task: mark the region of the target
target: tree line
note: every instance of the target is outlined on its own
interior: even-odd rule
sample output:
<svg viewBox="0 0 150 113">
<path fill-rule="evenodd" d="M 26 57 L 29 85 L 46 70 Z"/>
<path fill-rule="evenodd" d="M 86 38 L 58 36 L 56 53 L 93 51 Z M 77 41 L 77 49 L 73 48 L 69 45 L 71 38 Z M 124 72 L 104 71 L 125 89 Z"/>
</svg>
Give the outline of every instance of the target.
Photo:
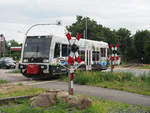
<svg viewBox="0 0 150 113">
<path fill-rule="evenodd" d="M 109 28 L 97 23 L 96 21 L 91 19 L 88 17 L 77 16 L 76 18 L 76 22 L 69 26 L 66 26 L 66 29 L 70 32 L 72 36 L 76 36 L 77 33 L 81 33 L 83 38 L 85 36 L 86 22 L 87 24 L 87 39 L 100 41 L 104 41 L 108 43 L 108 44 L 112 43 L 113 44 L 119 44 L 119 53 L 122 59 L 122 60 L 127 62 L 129 61 L 141 63 L 150 63 L 150 31 L 146 30 L 139 30 L 133 35 L 131 35 L 131 31 L 125 28 L 121 28 L 118 30 L 112 30 Z"/>
<path fill-rule="evenodd" d="M 23 45 L 14 40 L 8 40 L 10 41 L 6 41 L 5 44 L 5 52 L 3 56 L 0 57 L 13 57 L 14 60 L 19 60 L 21 55 L 21 51 L 10 51 L 10 45 L 7 43 L 11 43 L 11 47 L 19 47 Z"/>
</svg>

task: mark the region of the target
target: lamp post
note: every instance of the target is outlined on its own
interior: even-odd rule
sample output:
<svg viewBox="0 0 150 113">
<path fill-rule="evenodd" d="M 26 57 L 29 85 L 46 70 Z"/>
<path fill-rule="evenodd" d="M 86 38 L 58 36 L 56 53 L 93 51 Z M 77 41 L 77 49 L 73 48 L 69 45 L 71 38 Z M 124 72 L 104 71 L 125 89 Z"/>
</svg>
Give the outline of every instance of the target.
<svg viewBox="0 0 150 113">
<path fill-rule="evenodd" d="M 25 35 L 26 37 L 28 33 L 33 27 L 46 25 L 62 25 L 62 22 L 60 21 L 56 21 L 56 23 L 46 24 L 36 24 L 32 25 L 26 32 Z"/>
<path fill-rule="evenodd" d="M 9 49 L 10 50 L 9 53 L 10 51 L 9 55 L 11 58 L 11 42 L 8 43 Z"/>
</svg>

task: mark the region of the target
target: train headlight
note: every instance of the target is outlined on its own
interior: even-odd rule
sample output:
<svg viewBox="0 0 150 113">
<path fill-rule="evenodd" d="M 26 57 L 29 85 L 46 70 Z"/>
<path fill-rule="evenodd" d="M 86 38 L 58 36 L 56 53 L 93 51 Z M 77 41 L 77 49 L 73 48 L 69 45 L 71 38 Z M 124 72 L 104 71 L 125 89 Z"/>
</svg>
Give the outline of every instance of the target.
<svg viewBox="0 0 150 113">
<path fill-rule="evenodd" d="M 42 66 L 41 65 L 41 69 L 44 69 L 46 67 Z"/>
<path fill-rule="evenodd" d="M 23 62 L 26 62 L 24 63 L 28 62 L 28 59 L 24 59 Z"/>
<path fill-rule="evenodd" d="M 44 64 L 45 63 L 48 63 L 50 61 L 47 59 L 43 59 Z"/>
<path fill-rule="evenodd" d="M 25 69 L 27 67 L 24 65 L 19 65 L 19 69 Z"/>
<path fill-rule="evenodd" d="M 47 67 L 48 66 L 44 65 L 39 66 L 42 68 L 40 69 L 47 69 Z"/>
<path fill-rule="evenodd" d="M 20 68 L 23 69 L 23 65 L 21 65 Z"/>
</svg>

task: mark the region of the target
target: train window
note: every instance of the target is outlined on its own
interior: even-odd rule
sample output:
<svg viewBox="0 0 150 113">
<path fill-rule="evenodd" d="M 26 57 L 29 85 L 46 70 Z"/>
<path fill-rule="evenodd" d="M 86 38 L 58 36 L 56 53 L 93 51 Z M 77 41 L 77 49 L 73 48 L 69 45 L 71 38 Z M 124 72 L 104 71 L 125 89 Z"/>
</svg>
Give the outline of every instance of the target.
<svg viewBox="0 0 150 113">
<path fill-rule="evenodd" d="M 62 44 L 62 56 L 66 57 L 67 55 L 68 57 L 68 46 L 66 44 Z"/>
<path fill-rule="evenodd" d="M 95 57 L 96 59 L 95 51 L 93 51 L 92 54 L 92 60 L 95 61 L 96 60 Z"/>
<path fill-rule="evenodd" d="M 59 57 L 60 57 L 60 44 L 58 43 L 56 43 L 55 48 L 54 54 L 54 58 Z"/>
<path fill-rule="evenodd" d="M 101 52 L 101 57 L 106 57 L 106 48 L 100 48 Z"/>
<path fill-rule="evenodd" d="M 82 61 L 85 61 L 85 51 L 81 50 L 82 51 L 79 51 L 80 56 Z"/>
<path fill-rule="evenodd" d="M 97 50 L 96 55 L 96 61 L 99 61 L 100 56 L 99 58 L 99 52 Z"/>
<path fill-rule="evenodd" d="M 92 54 L 92 60 L 95 61 L 99 61 L 99 52 L 97 51 L 93 51 Z"/>
<path fill-rule="evenodd" d="M 67 56 L 69 56 L 70 52 L 70 45 L 67 45 Z"/>
</svg>

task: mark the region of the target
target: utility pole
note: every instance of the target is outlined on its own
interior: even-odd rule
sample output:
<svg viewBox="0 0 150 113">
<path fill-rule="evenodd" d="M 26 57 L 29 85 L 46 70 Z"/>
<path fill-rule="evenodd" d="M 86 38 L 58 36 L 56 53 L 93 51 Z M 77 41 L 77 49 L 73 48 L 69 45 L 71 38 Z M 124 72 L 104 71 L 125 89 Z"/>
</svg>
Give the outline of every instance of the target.
<svg viewBox="0 0 150 113">
<path fill-rule="evenodd" d="M 90 59 L 88 58 L 89 55 L 88 55 L 87 43 L 85 47 L 85 56 L 87 56 L 85 57 L 86 58 L 85 61 L 86 61 L 86 70 L 88 70 L 88 66 L 90 65 L 88 64 L 88 59 Z M 87 17 L 86 17 L 86 21 L 85 21 L 85 39 L 87 39 Z M 88 58 L 88 59 L 87 59 Z"/>
<path fill-rule="evenodd" d="M 86 26 L 85 24 L 86 29 L 85 33 L 85 37 L 87 40 L 87 17 L 86 19 Z"/>
</svg>

